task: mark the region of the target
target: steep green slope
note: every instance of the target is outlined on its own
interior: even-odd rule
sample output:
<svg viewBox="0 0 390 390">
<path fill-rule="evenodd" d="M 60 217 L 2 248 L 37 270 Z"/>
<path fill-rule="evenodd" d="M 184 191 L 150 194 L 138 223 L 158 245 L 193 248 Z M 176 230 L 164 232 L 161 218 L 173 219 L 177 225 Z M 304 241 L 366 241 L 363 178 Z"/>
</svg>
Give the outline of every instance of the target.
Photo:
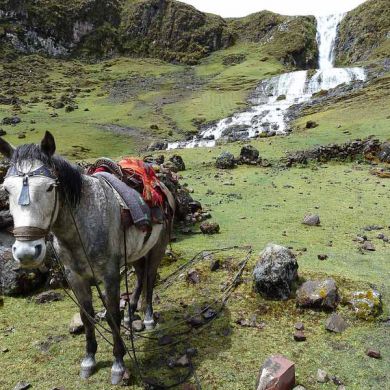
<svg viewBox="0 0 390 390">
<path fill-rule="evenodd" d="M 384 58 L 389 58 L 390 54 L 390 5 L 388 0 L 369 0 L 347 14 L 340 24 L 339 33 L 336 49 L 336 60 L 339 65 L 350 65 L 360 61 L 366 61 Z"/>
<path fill-rule="evenodd" d="M 316 68 L 318 57 L 318 49 L 316 39 L 316 22 L 314 17 L 310 16 L 285 16 L 266 11 L 262 11 L 243 18 L 229 20 L 230 25 L 240 41 L 260 43 L 270 55 L 274 56 L 285 64 L 302 69 L 312 68 Z"/>
</svg>

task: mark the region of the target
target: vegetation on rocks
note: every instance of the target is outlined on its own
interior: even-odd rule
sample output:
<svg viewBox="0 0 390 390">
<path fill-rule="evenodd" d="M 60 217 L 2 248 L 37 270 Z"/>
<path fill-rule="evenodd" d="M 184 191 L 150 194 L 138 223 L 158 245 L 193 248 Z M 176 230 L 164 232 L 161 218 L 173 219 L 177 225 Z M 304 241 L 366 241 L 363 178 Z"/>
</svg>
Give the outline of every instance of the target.
<svg viewBox="0 0 390 390">
<path fill-rule="evenodd" d="M 336 47 L 336 61 L 341 65 L 350 65 L 360 61 L 371 61 L 379 59 L 388 58 L 390 49 L 390 9 L 388 0 L 369 0 L 347 14 L 340 24 L 339 31 L 339 35 Z"/>
<path fill-rule="evenodd" d="M 237 36 L 239 41 L 254 42 L 259 43 L 265 46 L 265 51 L 287 65 L 300 69 L 317 68 L 318 50 L 316 39 L 316 22 L 314 17 L 310 16 L 285 16 L 267 11 L 262 11 L 242 18 L 228 20 L 230 25 Z"/>
</svg>

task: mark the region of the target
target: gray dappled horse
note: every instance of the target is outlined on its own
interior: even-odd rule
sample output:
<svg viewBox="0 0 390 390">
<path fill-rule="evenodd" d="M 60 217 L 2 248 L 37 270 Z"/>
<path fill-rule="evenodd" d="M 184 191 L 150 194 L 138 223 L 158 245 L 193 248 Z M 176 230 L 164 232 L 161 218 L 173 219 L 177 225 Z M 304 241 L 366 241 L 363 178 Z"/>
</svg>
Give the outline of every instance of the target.
<svg viewBox="0 0 390 390">
<path fill-rule="evenodd" d="M 130 299 L 130 308 L 135 311 L 141 292 L 145 290 L 146 306 L 144 321 L 148 328 L 154 325 L 152 302 L 153 287 L 155 280 L 158 266 L 165 252 L 170 237 L 171 219 L 162 224 L 154 224 L 149 238 L 140 230 L 133 226 L 126 229 L 125 234 L 121 222 L 121 206 L 112 189 L 104 180 L 82 174 L 80 169 L 54 154 L 56 146 L 52 135 L 47 131 L 40 145 L 31 144 L 21 145 L 15 149 L 0 137 L 0 152 L 10 159 L 11 165 L 4 182 L 4 188 L 9 195 L 10 211 L 13 217 L 15 241 L 12 248 L 13 257 L 24 268 L 38 268 L 44 260 L 46 251 L 46 238 L 50 230 L 54 235 L 54 246 L 65 268 L 66 275 L 80 303 L 85 311 L 80 310 L 86 333 L 86 355 L 81 364 L 81 376 L 86 379 L 92 374 L 96 366 L 95 355 L 97 348 L 94 325 L 89 320 L 85 312 L 94 317 L 92 301 L 91 286 L 94 282 L 92 273 L 84 252 L 75 226 L 73 222 L 72 214 L 81 234 L 86 251 L 93 267 L 96 278 L 103 282 L 106 294 L 106 306 L 111 315 L 107 319 L 112 330 L 114 343 L 113 352 L 115 358 L 111 372 L 111 384 L 119 384 L 125 371 L 124 359 L 125 347 L 116 330 L 120 328 L 121 319 L 120 308 L 120 268 L 124 262 L 125 248 L 124 237 L 126 237 L 126 250 L 128 263 L 134 266 L 137 277 L 136 287 Z"/>
</svg>

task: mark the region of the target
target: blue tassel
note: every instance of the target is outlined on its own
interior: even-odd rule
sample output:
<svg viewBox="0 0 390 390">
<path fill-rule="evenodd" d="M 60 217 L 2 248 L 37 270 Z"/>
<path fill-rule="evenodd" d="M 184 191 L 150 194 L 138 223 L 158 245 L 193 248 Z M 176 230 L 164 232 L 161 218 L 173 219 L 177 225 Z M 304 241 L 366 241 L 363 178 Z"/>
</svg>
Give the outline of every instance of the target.
<svg viewBox="0 0 390 390">
<path fill-rule="evenodd" d="M 22 188 L 18 202 L 18 204 L 22 206 L 26 206 L 30 204 L 29 186 L 28 177 L 29 176 L 25 176 L 23 179 L 23 184 Z"/>
</svg>

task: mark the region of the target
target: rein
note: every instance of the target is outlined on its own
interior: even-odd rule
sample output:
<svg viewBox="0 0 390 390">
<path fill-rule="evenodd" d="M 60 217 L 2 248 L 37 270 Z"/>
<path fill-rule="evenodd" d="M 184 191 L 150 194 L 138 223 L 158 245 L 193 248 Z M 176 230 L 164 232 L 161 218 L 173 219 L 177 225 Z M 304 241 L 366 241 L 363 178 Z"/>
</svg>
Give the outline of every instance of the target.
<svg viewBox="0 0 390 390">
<path fill-rule="evenodd" d="M 19 177 L 23 179 L 23 186 L 17 203 L 22 206 L 26 206 L 30 205 L 29 178 L 34 177 L 46 177 L 55 180 L 55 184 L 54 188 L 55 194 L 55 200 L 48 227 L 44 229 L 32 226 L 23 226 L 14 228 L 12 232 L 15 238 L 19 241 L 35 241 L 44 238 L 47 242 L 54 219 L 58 204 L 58 189 L 57 191 L 58 178 L 56 174 L 50 169 L 45 166 L 41 166 L 33 171 L 26 173 L 19 171 L 14 164 L 8 171 L 6 177 Z"/>
</svg>

